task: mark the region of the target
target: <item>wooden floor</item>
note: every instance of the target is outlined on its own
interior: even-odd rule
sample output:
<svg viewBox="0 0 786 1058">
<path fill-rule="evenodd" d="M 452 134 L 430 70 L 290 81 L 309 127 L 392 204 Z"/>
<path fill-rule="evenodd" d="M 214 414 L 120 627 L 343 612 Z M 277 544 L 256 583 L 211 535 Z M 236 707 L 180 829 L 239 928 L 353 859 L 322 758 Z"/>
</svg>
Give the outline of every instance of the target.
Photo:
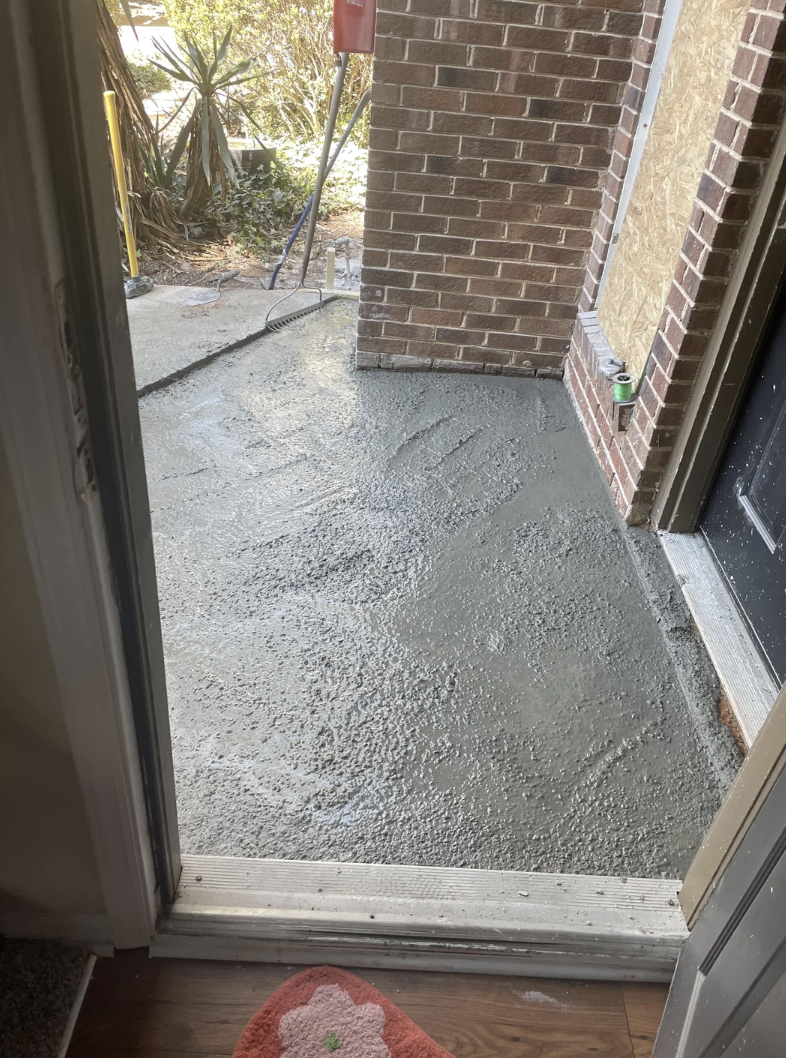
<svg viewBox="0 0 786 1058">
<path fill-rule="evenodd" d="M 664 986 L 573 982 L 528 978 L 388 971 L 357 971 L 457 1058 L 649 1058 L 668 990 Z M 230 1056 L 247 1020 L 277 987 L 301 967 L 183 960 L 148 959 L 140 952 L 98 961 L 68 1053 L 68 1058 L 216 1058 Z"/>
</svg>

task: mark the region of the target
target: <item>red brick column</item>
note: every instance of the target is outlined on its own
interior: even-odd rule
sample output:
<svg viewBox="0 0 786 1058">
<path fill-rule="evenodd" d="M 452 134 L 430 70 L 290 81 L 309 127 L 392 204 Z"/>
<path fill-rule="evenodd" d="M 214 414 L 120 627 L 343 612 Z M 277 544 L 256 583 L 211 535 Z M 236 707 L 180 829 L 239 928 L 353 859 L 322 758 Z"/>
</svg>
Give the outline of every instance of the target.
<svg viewBox="0 0 786 1058">
<path fill-rule="evenodd" d="M 357 366 L 560 375 L 573 327 L 623 99 L 632 69 L 631 57 L 642 21 L 642 0 L 588 0 L 549 4 L 517 0 L 381 0 L 378 14 Z"/>
<path fill-rule="evenodd" d="M 582 314 L 576 322 L 569 363 L 569 386 L 622 514 L 631 523 L 646 523 L 712 331 L 761 180 L 786 109 L 786 26 L 784 19 L 785 0 L 755 1 L 750 8 L 684 241 L 634 410 L 627 429 L 618 429 L 608 415 L 607 383 L 593 369 L 593 356 L 597 360 L 598 330 L 593 313 Z"/>
</svg>

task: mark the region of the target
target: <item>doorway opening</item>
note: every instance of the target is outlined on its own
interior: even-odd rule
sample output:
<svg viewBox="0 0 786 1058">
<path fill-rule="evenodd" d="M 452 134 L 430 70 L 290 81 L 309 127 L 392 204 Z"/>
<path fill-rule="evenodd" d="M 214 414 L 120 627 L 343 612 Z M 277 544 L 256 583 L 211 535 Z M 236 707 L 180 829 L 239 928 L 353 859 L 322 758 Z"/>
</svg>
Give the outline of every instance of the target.
<svg viewBox="0 0 786 1058">
<path fill-rule="evenodd" d="M 646 577 L 662 576 L 614 514 L 563 388 L 554 381 L 484 372 L 477 376 L 355 373 L 352 343 L 359 324 L 351 306 L 336 305 L 209 363 L 202 362 L 253 332 L 271 296 L 257 289 L 220 289 L 220 297 L 200 305 L 199 286 L 175 282 L 128 304 L 156 559 L 181 845 L 186 855 L 661 878 L 681 878 L 735 773 L 736 758 L 722 731 L 706 733 L 718 692 L 705 672 L 680 659 L 662 636 Z"/>
<path fill-rule="evenodd" d="M 127 305 L 154 535 L 182 849 L 188 854 L 650 877 L 682 877 L 735 771 L 734 752 L 710 726 L 718 692 L 704 672 L 681 657 L 665 642 L 642 579 L 669 574 L 656 570 L 615 516 L 563 388 L 554 380 L 483 371 L 476 379 L 442 372 L 371 375 L 352 370 L 357 317 L 348 305 L 336 305 L 244 348 L 204 362 L 255 332 L 272 295 L 254 287 L 200 290 L 201 272 L 163 273 L 168 282 Z M 162 11 L 144 18 L 159 27 Z"/>
<path fill-rule="evenodd" d="M 687 711 L 684 675 L 659 627 L 650 555 L 616 519 L 563 390 L 555 380 L 482 374 L 354 372 L 352 308 L 339 305 L 142 397 L 132 412 L 128 350 L 118 347 L 117 391 L 124 397 L 117 430 L 142 428 L 150 480 L 127 482 L 137 511 L 150 493 L 174 720 L 175 744 L 182 733 L 181 806 L 195 793 L 185 814 L 186 888 L 193 919 L 208 868 L 214 871 L 194 937 L 238 935 L 237 909 L 250 907 L 240 939 L 335 936 L 338 927 L 379 958 L 393 932 L 428 958 L 447 957 L 451 943 L 483 938 L 490 963 L 496 937 L 508 956 L 527 962 L 521 926 L 537 939 L 537 958 L 554 960 L 575 935 L 600 969 L 619 935 L 612 974 L 626 958 L 650 960 L 641 972 L 665 975 L 681 938 L 676 881 L 699 841 L 728 781 Z M 165 723 L 146 763 L 170 752 Z M 97 234 L 107 247 L 117 238 L 106 210 Z M 138 581 L 149 590 L 154 572 L 149 564 Z M 356 888 L 336 893 L 342 873 Z M 209 799 L 197 787 L 200 776 L 211 784 Z"/>
</svg>

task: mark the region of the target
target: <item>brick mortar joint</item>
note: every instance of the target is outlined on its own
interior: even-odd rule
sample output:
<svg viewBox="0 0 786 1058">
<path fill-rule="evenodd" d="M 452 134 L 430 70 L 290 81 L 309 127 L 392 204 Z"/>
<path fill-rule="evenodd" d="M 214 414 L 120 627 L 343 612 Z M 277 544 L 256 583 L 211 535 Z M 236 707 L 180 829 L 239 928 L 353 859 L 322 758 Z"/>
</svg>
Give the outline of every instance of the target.
<svg viewBox="0 0 786 1058">
<path fill-rule="evenodd" d="M 735 73 L 732 78 L 733 82 L 752 91 L 759 97 L 770 97 L 781 98 L 786 97 L 786 88 L 780 88 L 758 85 Z M 768 51 L 764 54 L 769 59 L 783 57 L 785 53 L 779 52 L 776 53 Z"/>
<path fill-rule="evenodd" d="M 777 21 L 783 21 L 786 16 L 786 12 L 781 12 L 775 11 L 769 8 L 759 8 L 754 4 L 753 3 L 748 9 L 748 15 L 752 15 L 758 18 L 763 15 L 769 18 L 773 18 Z"/>
<path fill-rule="evenodd" d="M 718 213 L 707 203 L 703 200 L 694 200 L 694 206 L 698 205 L 704 213 L 718 225 L 730 228 L 733 227 L 741 229 L 748 223 L 743 220 L 729 219 Z M 726 191 L 733 190 L 727 185 L 723 185 Z"/>
<path fill-rule="evenodd" d="M 679 348 L 675 348 L 666 336 L 665 332 L 666 328 L 664 327 L 659 327 L 658 329 L 657 336 L 664 344 L 674 358 L 679 358 Z M 684 333 L 683 337 L 689 333 L 693 333 L 688 330 L 677 320 Z"/>
<path fill-rule="evenodd" d="M 776 130 L 781 127 L 776 124 L 761 124 L 739 114 L 732 109 L 722 106 L 719 113 L 738 125 L 743 127 L 750 131 L 753 129 L 772 129 Z"/>
<path fill-rule="evenodd" d="M 742 145 L 742 153 L 738 150 L 733 150 L 731 146 L 723 143 L 714 137 L 710 147 L 710 153 L 715 155 L 716 159 L 719 154 L 726 155 L 738 163 L 746 162 L 757 163 L 755 162 L 763 163 L 762 159 L 751 159 L 746 156 L 744 152 L 745 144 L 747 140 L 747 135 Z"/>
<path fill-rule="evenodd" d="M 767 48 L 751 40 L 740 42 L 739 49 L 744 49 L 749 52 L 767 59 L 783 55 L 784 53 L 780 51 L 774 51 L 770 48 Z M 734 74 L 734 79 L 740 79 L 739 75 Z"/>
</svg>

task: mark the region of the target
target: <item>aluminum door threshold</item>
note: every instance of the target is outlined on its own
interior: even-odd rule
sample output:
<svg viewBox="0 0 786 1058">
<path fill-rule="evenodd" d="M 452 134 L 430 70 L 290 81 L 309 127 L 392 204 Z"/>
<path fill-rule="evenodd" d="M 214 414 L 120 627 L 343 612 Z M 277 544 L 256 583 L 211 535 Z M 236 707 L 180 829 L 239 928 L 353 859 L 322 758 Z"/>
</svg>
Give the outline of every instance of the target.
<svg viewBox="0 0 786 1058">
<path fill-rule="evenodd" d="M 745 621 L 701 534 L 682 534 L 659 532 L 659 537 L 667 557 L 738 722 L 747 746 L 751 745 L 771 709 L 779 690 L 762 658 Z"/>
<path fill-rule="evenodd" d="M 153 957 L 221 958 L 299 964 L 327 963 L 366 968 L 397 968 L 613 980 L 670 981 L 687 930 L 678 900 L 681 881 L 503 871 L 238 858 L 185 855 L 177 900 L 162 924 L 150 951 Z"/>
</svg>

